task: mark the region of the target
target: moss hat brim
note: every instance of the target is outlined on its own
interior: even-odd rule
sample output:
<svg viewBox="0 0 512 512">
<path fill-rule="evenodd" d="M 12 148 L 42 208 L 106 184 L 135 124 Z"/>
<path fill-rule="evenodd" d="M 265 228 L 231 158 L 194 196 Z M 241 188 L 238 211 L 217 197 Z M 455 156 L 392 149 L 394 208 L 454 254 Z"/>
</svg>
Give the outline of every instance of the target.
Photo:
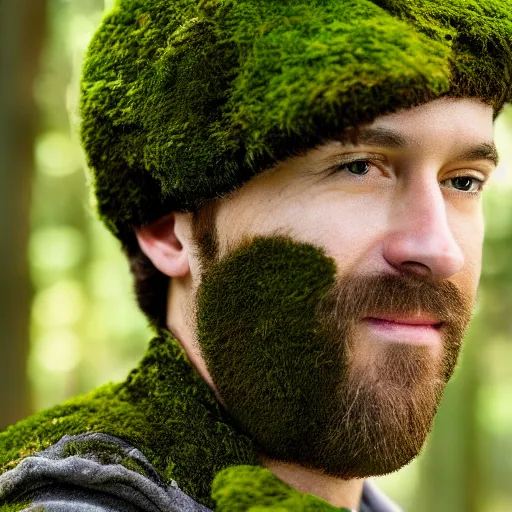
<svg viewBox="0 0 512 512">
<path fill-rule="evenodd" d="M 104 19 L 91 44 L 85 62 L 81 92 L 82 139 L 93 178 L 99 213 L 118 237 L 173 210 L 194 210 L 205 200 L 225 194 L 283 158 L 334 136 L 350 126 L 371 121 L 380 115 L 448 95 L 478 97 L 493 106 L 496 114 L 511 99 L 512 37 L 512 2 L 491 0 L 380 0 L 372 2 L 367 0 L 199 0 L 118 0 L 115 7 Z"/>
</svg>

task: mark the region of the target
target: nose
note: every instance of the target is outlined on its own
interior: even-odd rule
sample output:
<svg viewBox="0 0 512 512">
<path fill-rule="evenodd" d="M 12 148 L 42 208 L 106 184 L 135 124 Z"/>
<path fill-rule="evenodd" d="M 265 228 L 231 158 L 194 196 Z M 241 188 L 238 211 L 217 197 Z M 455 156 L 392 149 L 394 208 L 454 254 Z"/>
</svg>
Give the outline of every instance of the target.
<svg viewBox="0 0 512 512">
<path fill-rule="evenodd" d="M 403 196 L 397 196 L 396 201 L 392 204 L 391 223 L 390 231 L 384 243 L 384 256 L 388 263 L 400 271 L 425 275 L 437 280 L 447 279 L 461 270 L 465 262 L 464 255 L 451 230 L 448 222 L 446 200 L 438 183 L 420 183 L 416 182 L 414 190 L 408 190 Z"/>
</svg>

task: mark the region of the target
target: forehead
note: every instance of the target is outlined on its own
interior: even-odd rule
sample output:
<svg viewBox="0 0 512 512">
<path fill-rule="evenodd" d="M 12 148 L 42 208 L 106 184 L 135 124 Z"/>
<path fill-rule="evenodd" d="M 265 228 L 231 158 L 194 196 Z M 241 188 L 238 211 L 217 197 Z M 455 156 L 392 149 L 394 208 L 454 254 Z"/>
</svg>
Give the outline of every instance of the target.
<svg viewBox="0 0 512 512">
<path fill-rule="evenodd" d="M 428 138 L 448 137 L 455 139 L 469 137 L 473 139 L 492 139 L 493 133 L 493 108 L 476 98 L 441 98 L 415 107 L 379 117 L 367 127 L 384 129 L 388 128 L 399 133 L 403 132 L 405 138 L 411 144 L 424 142 Z M 356 131 L 363 127 L 359 126 Z"/>
<path fill-rule="evenodd" d="M 422 152 L 433 157 L 437 155 L 445 155 L 458 160 L 487 160 L 497 166 L 498 162 L 498 154 L 493 140 L 494 136 L 493 108 L 477 99 L 461 98 L 441 98 L 413 108 L 378 117 L 373 123 L 348 128 L 342 133 L 318 148 L 334 150 L 338 147 L 365 146 L 378 147 L 405 152 L 410 151 L 415 154 Z"/>
</svg>

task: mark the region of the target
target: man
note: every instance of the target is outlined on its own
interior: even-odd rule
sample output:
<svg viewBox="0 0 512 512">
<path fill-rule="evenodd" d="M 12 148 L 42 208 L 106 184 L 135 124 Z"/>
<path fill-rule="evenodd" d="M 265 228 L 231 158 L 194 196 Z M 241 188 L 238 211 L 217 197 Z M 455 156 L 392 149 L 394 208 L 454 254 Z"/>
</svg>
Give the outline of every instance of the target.
<svg viewBox="0 0 512 512">
<path fill-rule="evenodd" d="M 476 302 L 484 232 L 481 195 L 497 164 L 492 121 L 510 97 L 512 6 L 510 2 L 301 1 L 186 0 L 179 2 L 120 0 L 103 22 L 87 53 L 82 86 L 82 138 L 92 171 L 99 213 L 126 248 L 134 272 L 139 303 L 158 332 L 141 364 L 122 384 L 106 386 L 10 427 L 0 438 L 4 474 L 0 478 L 0 497 L 7 510 L 220 510 L 339 510 L 390 511 L 396 508 L 364 479 L 398 470 L 417 456 L 428 435 L 442 392 L 453 371 Z"/>
</svg>

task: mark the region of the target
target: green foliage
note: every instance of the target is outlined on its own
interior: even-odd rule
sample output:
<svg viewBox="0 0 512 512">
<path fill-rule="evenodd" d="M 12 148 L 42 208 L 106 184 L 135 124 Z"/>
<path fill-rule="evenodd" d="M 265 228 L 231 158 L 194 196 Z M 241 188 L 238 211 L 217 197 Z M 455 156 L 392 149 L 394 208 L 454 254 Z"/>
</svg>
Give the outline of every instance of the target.
<svg viewBox="0 0 512 512">
<path fill-rule="evenodd" d="M 209 1 L 119 0 L 103 21 L 90 46 L 84 66 L 81 103 L 81 135 L 93 176 L 100 215 L 113 232 L 125 239 L 131 227 L 156 219 L 168 211 L 194 208 L 203 200 L 230 191 L 263 169 L 302 148 L 312 146 L 350 125 L 371 120 L 381 114 L 448 94 L 483 97 L 498 110 L 510 96 L 512 17 L 511 1 L 416 1 L 322 0 L 306 1 L 216 0 Z"/>
<path fill-rule="evenodd" d="M 316 247 L 309 244 L 297 243 L 287 237 L 258 237 L 239 248 L 228 258 L 215 263 L 205 273 L 198 292 L 198 339 L 210 373 L 228 409 L 253 439 L 277 458 L 288 456 L 293 451 L 294 457 L 312 460 L 319 451 L 326 457 L 332 455 L 326 447 L 315 445 L 329 421 L 331 399 L 338 390 L 339 376 L 343 369 L 340 364 L 339 348 L 321 335 L 315 311 L 320 301 L 334 283 L 336 270 L 335 262 Z M 336 432 L 329 432 L 326 439 L 336 439 Z M 323 372 L 324 379 L 316 379 L 317 372 Z"/>
</svg>

